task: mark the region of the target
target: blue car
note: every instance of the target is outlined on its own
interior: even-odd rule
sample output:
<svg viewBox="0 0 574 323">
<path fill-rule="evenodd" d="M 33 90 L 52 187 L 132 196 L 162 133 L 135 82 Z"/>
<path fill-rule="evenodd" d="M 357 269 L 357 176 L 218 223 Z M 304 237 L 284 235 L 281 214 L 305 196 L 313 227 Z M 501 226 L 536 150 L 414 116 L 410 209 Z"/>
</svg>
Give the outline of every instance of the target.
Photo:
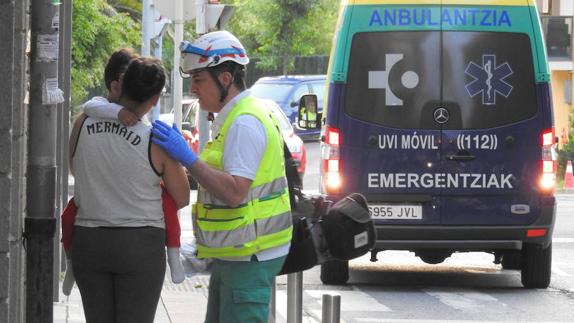
<svg viewBox="0 0 574 323">
<path fill-rule="evenodd" d="M 254 96 L 264 99 L 269 99 L 274 101 L 278 104 L 290 121 L 294 125 L 295 133 L 304 140 L 313 139 L 318 139 L 320 134 L 320 129 L 302 129 L 297 126 L 297 111 L 300 97 L 306 94 L 315 94 L 318 99 L 318 112 L 321 113 L 326 79 L 326 75 L 296 75 L 292 76 L 284 76 L 262 77 L 250 88 Z"/>
</svg>

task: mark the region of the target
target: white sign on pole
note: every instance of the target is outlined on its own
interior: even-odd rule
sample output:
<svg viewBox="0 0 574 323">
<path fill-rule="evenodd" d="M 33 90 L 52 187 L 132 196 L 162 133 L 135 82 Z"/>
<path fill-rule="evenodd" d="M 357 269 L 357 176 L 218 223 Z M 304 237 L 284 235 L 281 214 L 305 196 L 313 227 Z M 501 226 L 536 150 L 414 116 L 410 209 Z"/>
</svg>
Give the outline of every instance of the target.
<svg viewBox="0 0 574 323">
<path fill-rule="evenodd" d="M 153 0 L 156 9 L 164 16 L 172 20 L 176 20 L 179 15 L 176 9 L 177 5 L 177 1 L 171 0 Z M 185 20 L 190 20 L 194 19 L 196 15 L 196 11 L 195 4 L 194 0 L 182 0 L 183 4 L 183 14 L 181 18 Z"/>
<path fill-rule="evenodd" d="M 166 17 L 162 16 L 154 7 L 153 13 L 154 17 L 154 20 L 152 26 L 152 38 L 154 38 L 162 36 L 167 28 L 167 24 L 168 25 L 172 23 L 172 21 Z"/>
</svg>

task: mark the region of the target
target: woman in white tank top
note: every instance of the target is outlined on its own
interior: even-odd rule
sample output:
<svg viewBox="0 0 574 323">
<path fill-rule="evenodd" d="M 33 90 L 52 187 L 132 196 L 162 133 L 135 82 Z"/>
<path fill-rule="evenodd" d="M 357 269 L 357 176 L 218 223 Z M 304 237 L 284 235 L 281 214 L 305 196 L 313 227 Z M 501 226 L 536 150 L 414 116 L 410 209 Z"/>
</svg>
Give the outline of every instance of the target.
<svg viewBox="0 0 574 323">
<path fill-rule="evenodd" d="M 183 167 L 150 142 L 150 126 L 142 122 L 127 127 L 112 119 L 89 118 L 82 114 L 75 123 L 71 137 L 71 163 L 75 176 L 75 197 L 78 207 L 71 247 L 73 270 L 80 292 L 87 322 L 152 322 L 160 295 L 166 269 L 165 250 L 165 228 L 161 200 L 160 182 L 163 181 L 167 190 L 174 199 L 179 209 L 189 204 L 189 185 Z M 118 103 L 142 119 L 157 102 L 165 83 L 165 73 L 160 61 L 152 58 L 138 58 L 131 61 L 123 77 L 122 92 Z"/>
</svg>

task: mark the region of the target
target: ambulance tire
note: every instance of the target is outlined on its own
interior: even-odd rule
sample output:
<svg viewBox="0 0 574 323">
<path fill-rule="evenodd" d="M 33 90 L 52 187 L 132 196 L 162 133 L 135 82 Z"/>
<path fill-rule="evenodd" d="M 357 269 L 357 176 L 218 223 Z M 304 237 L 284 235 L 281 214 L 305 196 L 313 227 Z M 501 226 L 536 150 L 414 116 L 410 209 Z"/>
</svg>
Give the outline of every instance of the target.
<svg viewBox="0 0 574 323">
<path fill-rule="evenodd" d="M 521 256 L 522 260 L 522 264 L 521 279 L 522 283 L 525 288 L 534 288 L 543 289 L 548 287 L 550 283 L 551 277 L 552 248 L 552 244 L 550 244 L 545 249 L 543 246 L 535 244 L 526 244 L 523 248 Z"/>
<path fill-rule="evenodd" d="M 502 259 L 502 268 L 505 269 L 514 270 L 518 270 L 522 268 L 521 263 L 521 255 L 520 251 L 508 251 L 503 254 Z"/>
<path fill-rule="evenodd" d="M 333 261 L 329 261 L 321 264 L 321 275 L 320 277 L 323 284 L 330 285 L 341 285 L 346 284 L 349 278 L 349 265 L 348 261 L 343 261 L 335 260 Z"/>
</svg>

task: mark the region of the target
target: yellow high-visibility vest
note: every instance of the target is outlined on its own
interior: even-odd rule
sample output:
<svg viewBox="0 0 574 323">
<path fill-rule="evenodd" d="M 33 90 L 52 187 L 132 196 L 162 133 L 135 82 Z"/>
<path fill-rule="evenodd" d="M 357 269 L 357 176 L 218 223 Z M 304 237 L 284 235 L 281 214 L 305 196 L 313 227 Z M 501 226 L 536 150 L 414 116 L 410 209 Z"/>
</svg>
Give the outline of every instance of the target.
<svg viewBox="0 0 574 323">
<path fill-rule="evenodd" d="M 199 158 L 212 167 L 222 170 L 223 166 L 222 162 L 225 140 L 229 127 L 238 116 L 246 114 L 254 116 L 263 124 L 266 134 L 266 146 L 258 170 L 245 199 L 235 208 L 231 208 L 200 186 L 198 190 L 198 202 L 193 205 L 192 213 L 194 224 L 194 229 L 198 250 L 198 258 L 237 257 L 243 257 L 252 255 L 260 251 L 285 244 L 290 242 L 292 234 L 292 221 L 289 196 L 284 162 L 283 147 L 283 140 L 272 113 L 256 99 L 251 97 L 247 97 L 242 99 L 231 109 L 215 139 L 206 144 Z"/>
</svg>

